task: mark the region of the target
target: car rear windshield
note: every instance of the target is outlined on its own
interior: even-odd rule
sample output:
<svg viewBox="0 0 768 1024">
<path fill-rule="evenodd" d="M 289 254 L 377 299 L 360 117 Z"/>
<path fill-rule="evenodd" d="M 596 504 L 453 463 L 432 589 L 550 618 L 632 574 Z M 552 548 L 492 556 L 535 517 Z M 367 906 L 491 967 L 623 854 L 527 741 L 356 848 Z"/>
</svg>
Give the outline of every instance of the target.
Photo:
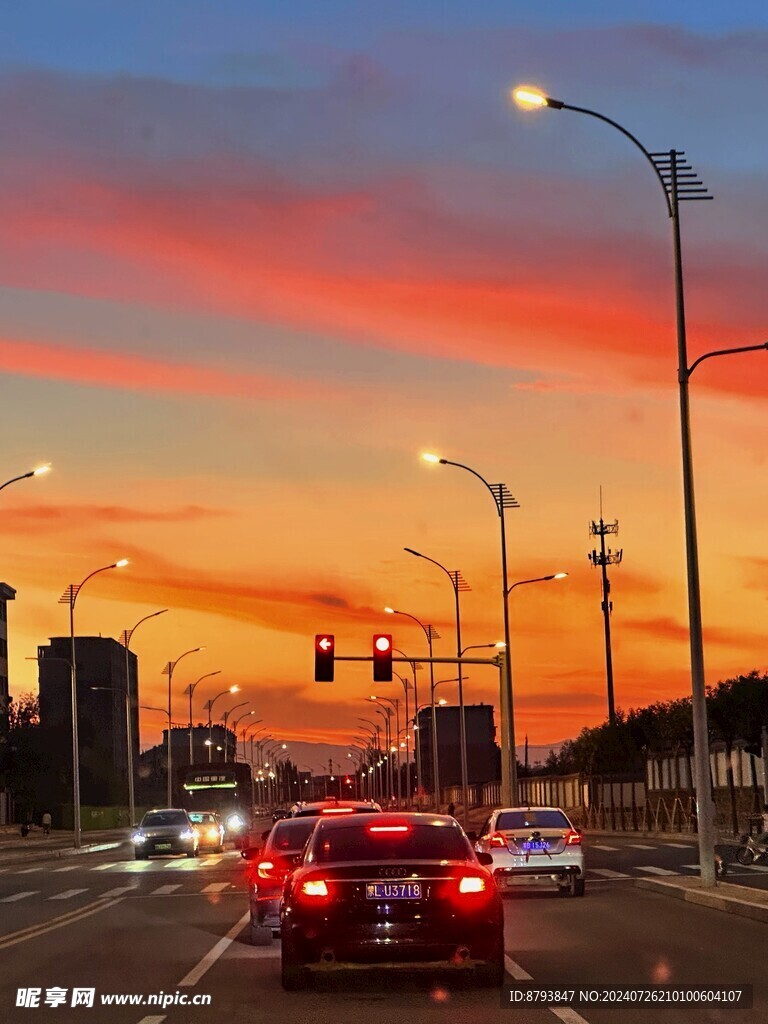
<svg viewBox="0 0 768 1024">
<path fill-rule="evenodd" d="M 532 810 L 501 812 L 496 823 L 496 830 L 511 830 L 527 828 L 569 828 L 570 824 L 564 814 L 558 810 Z"/>
<path fill-rule="evenodd" d="M 193 812 L 189 814 L 190 820 L 195 823 L 206 824 L 214 824 L 216 823 L 214 814 L 210 813 L 206 814 L 206 813 Z"/>
<path fill-rule="evenodd" d="M 303 849 L 316 824 L 316 818 L 306 818 L 300 819 L 287 819 L 275 825 L 269 837 L 268 844 L 271 849 L 282 852 L 298 852 Z"/>
<path fill-rule="evenodd" d="M 182 811 L 159 811 L 157 812 L 148 812 L 144 817 L 142 821 L 142 826 L 157 826 L 182 825 L 187 823 L 187 819 L 186 814 Z"/>
<path fill-rule="evenodd" d="M 407 832 L 370 832 L 371 825 L 356 826 L 350 823 L 350 827 L 319 828 L 313 844 L 313 852 L 318 863 L 329 863 L 341 861 L 375 861 L 396 859 L 431 860 L 464 860 L 471 856 L 471 848 L 462 833 L 455 827 L 420 824 L 407 826 Z"/>
</svg>

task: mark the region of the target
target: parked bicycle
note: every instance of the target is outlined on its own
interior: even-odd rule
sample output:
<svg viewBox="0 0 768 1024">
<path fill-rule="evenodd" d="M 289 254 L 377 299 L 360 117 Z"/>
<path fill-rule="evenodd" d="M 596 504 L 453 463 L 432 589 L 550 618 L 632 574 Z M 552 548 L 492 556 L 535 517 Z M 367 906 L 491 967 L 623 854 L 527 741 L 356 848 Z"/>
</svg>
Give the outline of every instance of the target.
<svg viewBox="0 0 768 1024">
<path fill-rule="evenodd" d="M 757 837 L 753 837 L 747 834 L 743 834 L 740 840 L 741 845 L 737 848 L 736 855 L 736 859 L 741 865 L 746 866 L 751 865 L 757 861 L 765 858 L 768 853 L 768 834 L 763 834 Z"/>
</svg>

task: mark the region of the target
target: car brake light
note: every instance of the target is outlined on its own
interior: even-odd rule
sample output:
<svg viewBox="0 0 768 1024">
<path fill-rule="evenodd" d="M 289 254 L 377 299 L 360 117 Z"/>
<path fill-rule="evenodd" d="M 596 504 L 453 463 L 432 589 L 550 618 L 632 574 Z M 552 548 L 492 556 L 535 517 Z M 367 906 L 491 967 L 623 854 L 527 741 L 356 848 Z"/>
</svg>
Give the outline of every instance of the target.
<svg viewBox="0 0 768 1024">
<path fill-rule="evenodd" d="M 484 878 L 477 876 L 466 876 L 461 878 L 459 885 L 459 893 L 477 893 L 486 891 L 486 882 Z"/>
<path fill-rule="evenodd" d="M 257 866 L 257 872 L 259 877 L 264 878 L 270 878 L 270 873 L 274 868 L 274 863 L 269 861 L 262 861 Z"/>
<path fill-rule="evenodd" d="M 306 896 L 317 897 L 328 897 L 328 890 L 325 880 L 320 880 L 308 880 L 303 883 L 301 889 L 302 894 Z"/>
<path fill-rule="evenodd" d="M 500 833 L 496 833 L 491 836 L 489 843 L 490 847 L 507 847 L 507 842 L 504 836 Z"/>
<path fill-rule="evenodd" d="M 378 826 L 373 825 L 368 828 L 369 833 L 407 833 L 409 830 L 409 826 L 405 825 Z"/>
<path fill-rule="evenodd" d="M 348 807 L 334 807 L 332 808 L 326 808 L 321 811 L 322 815 L 331 814 L 347 814 L 354 813 L 354 808 Z"/>
<path fill-rule="evenodd" d="M 582 841 L 581 834 L 577 831 L 572 829 L 565 834 L 566 840 L 566 845 L 580 845 Z"/>
</svg>

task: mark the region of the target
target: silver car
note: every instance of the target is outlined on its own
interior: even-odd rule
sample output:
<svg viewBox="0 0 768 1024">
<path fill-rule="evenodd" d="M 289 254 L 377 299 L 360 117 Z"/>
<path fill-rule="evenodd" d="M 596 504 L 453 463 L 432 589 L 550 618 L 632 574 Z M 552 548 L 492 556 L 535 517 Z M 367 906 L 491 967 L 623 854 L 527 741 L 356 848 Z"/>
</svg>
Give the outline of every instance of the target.
<svg viewBox="0 0 768 1024">
<path fill-rule="evenodd" d="M 490 853 L 493 859 L 492 869 L 498 888 L 503 891 L 525 883 L 555 883 L 561 895 L 583 896 L 585 892 L 584 857 L 581 832 L 573 825 L 562 809 L 553 807 L 514 807 L 494 810 L 482 827 L 475 842 L 475 851 Z"/>
</svg>

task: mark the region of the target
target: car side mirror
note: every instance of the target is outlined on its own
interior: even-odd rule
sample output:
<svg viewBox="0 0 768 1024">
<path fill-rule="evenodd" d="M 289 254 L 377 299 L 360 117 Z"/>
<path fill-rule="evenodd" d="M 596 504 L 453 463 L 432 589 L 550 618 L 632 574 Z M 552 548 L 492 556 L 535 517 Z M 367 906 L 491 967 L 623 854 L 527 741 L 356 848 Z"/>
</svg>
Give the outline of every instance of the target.
<svg viewBox="0 0 768 1024">
<path fill-rule="evenodd" d="M 467 831 L 466 834 L 469 841 L 473 843 L 478 840 L 478 836 L 476 831 Z"/>
<path fill-rule="evenodd" d="M 494 862 L 491 853 L 479 852 L 476 854 L 479 864 L 486 866 L 491 866 Z"/>
</svg>

